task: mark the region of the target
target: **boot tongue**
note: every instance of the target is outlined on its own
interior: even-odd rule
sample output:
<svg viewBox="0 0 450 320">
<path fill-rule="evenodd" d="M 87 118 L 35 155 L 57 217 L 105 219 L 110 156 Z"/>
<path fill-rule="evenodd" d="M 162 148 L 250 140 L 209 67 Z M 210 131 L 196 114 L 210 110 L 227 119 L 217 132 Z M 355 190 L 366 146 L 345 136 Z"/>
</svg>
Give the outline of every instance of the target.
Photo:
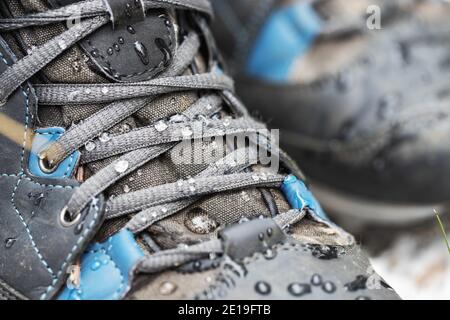
<svg viewBox="0 0 450 320">
<path fill-rule="evenodd" d="M 109 23 L 79 43 L 99 71 L 110 80 L 114 82 L 136 82 L 148 80 L 165 70 L 170 64 L 176 48 L 176 36 L 173 24 L 166 10 L 153 10 L 145 12 L 141 0 L 105 0 L 110 12 L 113 23 Z M 79 2 L 76 0 L 49 0 L 50 4 L 54 8 Z"/>
</svg>

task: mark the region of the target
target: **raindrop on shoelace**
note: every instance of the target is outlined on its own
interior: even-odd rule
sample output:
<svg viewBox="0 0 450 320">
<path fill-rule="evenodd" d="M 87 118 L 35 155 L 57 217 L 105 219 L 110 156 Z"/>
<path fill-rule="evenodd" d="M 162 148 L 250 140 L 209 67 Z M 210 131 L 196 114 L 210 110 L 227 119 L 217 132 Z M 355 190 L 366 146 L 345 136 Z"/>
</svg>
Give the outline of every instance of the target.
<svg viewBox="0 0 450 320">
<path fill-rule="evenodd" d="M 131 190 L 129 186 L 128 185 L 124 185 L 123 187 L 123 191 L 126 193 L 129 193 Z"/>
<path fill-rule="evenodd" d="M 184 127 L 181 132 L 184 138 L 185 137 L 191 137 L 193 134 L 193 130 L 192 132 L 191 128 L 188 127 Z"/>
<path fill-rule="evenodd" d="M 195 192 L 196 191 L 196 187 L 194 185 L 190 185 L 189 188 L 189 189 L 191 192 Z"/>
<path fill-rule="evenodd" d="M 194 178 L 190 177 L 188 179 L 188 183 L 190 184 L 194 184 L 196 181 Z"/>
<path fill-rule="evenodd" d="M 155 212 L 152 212 L 151 215 L 153 218 L 157 218 L 158 216 L 159 215 Z"/>
<path fill-rule="evenodd" d="M 142 176 L 143 175 L 143 171 L 144 170 L 141 169 L 137 170 L 137 174 L 138 176 Z"/>
<path fill-rule="evenodd" d="M 105 143 L 109 141 L 110 141 L 110 137 L 108 133 L 105 132 L 101 134 L 99 138 L 100 142 Z"/>
<path fill-rule="evenodd" d="M 91 151 L 92 151 L 96 148 L 96 144 L 94 142 L 90 141 L 91 142 L 87 142 L 85 146 L 85 149 L 90 152 Z"/>
<path fill-rule="evenodd" d="M 85 89 L 85 93 L 87 94 L 91 94 L 92 93 L 91 89 Z"/>
<path fill-rule="evenodd" d="M 206 107 L 207 110 L 209 111 L 213 109 L 213 106 L 210 104 L 209 103 Z"/>
<path fill-rule="evenodd" d="M 267 181 L 268 178 L 266 174 L 265 173 L 261 173 L 260 175 L 260 179 L 264 181 Z"/>
<path fill-rule="evenodd" d="M 179 123 L 184 122 L 186 118 L 185 116 L 180 114 L 175 114 L 177 115 L 173 115 L 170 119 L 171 122 L 175 123 Z"/>
<path fill-rule="evenodd" d="M 166 212 L 167 214 L 168 210 L 166 207 L 162 207 L 164 208 L 161 208 L 161 212 L 165 214 Z"/>
<path fill-rule="evenodd" d="M 12 238 L 7 238 L 5 241 L 5 247 L 8 249 L 12 247 L 17 240 L 18 239 Z"/>
<path fill-rule="evenodd" d="M 296 297 L 299 297 L 304 295 L 309 294 L 312 292 L 311 287 L 309 284 L 295 283 L 291 283 L 288 287 L 288 292 L 292 295 Z"/>
<path fill-rule="evenodd" d="M 182 180 L 178 180 L 177 185 L 179 187 L 183 187 L 184 183 L 184 181 Z"/>
<path fill-rule="evenodd" d="M 171 282 L 167 281 L 162 283 L 159 290 L 160 294 L 165 295 L 170 295 L 174 293 L 177 289 L 177 285 Z"/>
<path fill-rule="evenodd" d="M 58 42 L 58 46 L 62 49 L 63 49 L 63 50 L 67 48 L 67 43 L 63 40 L 59 40 Z"/>
<path fill-rule="evenodd" d="M 266 295 L 270 294 L 271 290 L 271 286 L 266 282 L 262 281 L 260 281 L 255 284 L 255 291 L 262 295 Z"/>
<path fill-rule="evenodd" d="M 155 125 L 155 129 L 159 132 L 162 132 L 166 130 L 168 127 L 168 126 L 165 122 L 161 120 L 162 121 L 158 121 Z"/>
<path fill-rule="evenodd" d="M 256 175 L 252 175 L 252 179 L 255 181 L 259 181 L 260 180 L 260 176 L 255 174 Z"/>
<path fill-rule="evenodd" d="M 118 161 L 115 165 L 114 168 L 117 173 L 122 173 L 126 172 L 129 166 L 129 163 L 127 161 L 123 160 L 120 160 L 122 161 Z"/>
<path fill-rule="evenodd" d="M 106 95 L 107 94 L 109 93 L 109 88 L 105 87 L 104 86 L 101 90 L 102 94 Z"/>
</svg>

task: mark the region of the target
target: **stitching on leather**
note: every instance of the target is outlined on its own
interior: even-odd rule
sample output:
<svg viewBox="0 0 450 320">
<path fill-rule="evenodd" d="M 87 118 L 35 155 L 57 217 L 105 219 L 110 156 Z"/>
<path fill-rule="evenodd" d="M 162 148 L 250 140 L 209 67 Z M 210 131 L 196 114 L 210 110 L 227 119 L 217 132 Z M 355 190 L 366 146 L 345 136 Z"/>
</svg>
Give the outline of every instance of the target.
<svg viewBox="0 0 450 320">
<path fill-rule="evenodd" d="M 15 211 L 20 219 L 26 230 L 31 242 L 32 246 L 41 262 L 49 273 L 54 277 L 54 273 L 42 255 L 34 240 L 28 225 L 24 219 L 22 215 L 18 209 L 15 200 L 15 195 L 23 176 L 20 176 L 11 195 L 11 202 L 13 206 Z M 20 163 L 22 170 L 24 165 L 25 149 L 28 135 L 29 117 L 29 97 L 25 89 L 21 85 L 22 94 L 24 95 L 26 108 L 25 113 L 25 126 L 23 138 L 22 151 Z M 8 65 L 8 63 L 0 51 L 0 56 L 5 64 Z"/>
<path fill-rule="evenodd" d="M 93 219 L 84 231 L 81 237 L 77 241 L 64 261 L 52 282 L 50 286 L 48 286 L 45 292 L 41 295 L 40 299 L 45 300 L 48 296 L 52 290 L 54 290 L 56 284 L 60 278 L 67 265 L 69 261 L 82 243 L 89 234 L 94 226 L 97 224 L 99 216 L 100 216 L 99 211 L 99 207 L 96 203 L 94 207 L 95 213 Z"/>
<path fill-rule="evenodd" d="M 13 205 L 15 211 L 20 219 L 26 230 L 29 238 L 34 249 L 41 262 L 47 270 L 52 276 L 53 277 L 55 277 L 55 274 L 42 255 L 37 245 L 34 240 L 30 229 L 28 225 L 20 212 L 17 207 L 15 201 L 15 195 L 20 183 L 22 180 L 22 178 L 19 178 L 18 182 L 17 182 L 12 194 L 11 198 L 11 202 Z"/>
<path fill-rule="evenodd" d="M 140 76 L 146 73 L 153 72 L 153 71 L 162 67 L 164 63 L 164 59 L 157 65 L 152 68 L 144 70 L 145 71 L 139 72 L 138 72 L 128 75 L 121 74 L 116 72 L 116 69 L 112 68 L 110 63 L 109 60 L 104 57 L 104 55 L 100 54 L 99 55 L 99 56 L 103 62 L 105 63 L 101 65 L 108 68 L 113 72 L 111 73 L 116 73 L 122 78 L 129 78 L 137 76 Z M 171 29 L 166 24 L 166 28 L 168 32 L 168 37 L 170 40 L 169 47 L 172 52 L 173 46 L 173 42 L 170 36 L 171 34 Z M 96 50 L 99 52 L 101 51 L 98 49 L 93 45 L 92 46 L 91 40 L 87 40 L 86 43 L 92 50 Z M 96 60 L 95 57 L 94 60 Z"/>
</svg>

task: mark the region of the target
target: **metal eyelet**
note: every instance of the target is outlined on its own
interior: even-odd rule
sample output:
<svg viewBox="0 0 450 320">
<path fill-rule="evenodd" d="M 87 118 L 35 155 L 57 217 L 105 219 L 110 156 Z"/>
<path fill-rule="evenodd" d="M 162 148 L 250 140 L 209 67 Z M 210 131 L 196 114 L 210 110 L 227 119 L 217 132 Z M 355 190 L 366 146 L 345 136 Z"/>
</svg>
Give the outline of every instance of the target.
<svg viewBox="0 0 450 320">
<path fill-rule="evenodd" d="M 75 225 L 80 221 L 81 217 L 81 213 L 79 213 L 72 221 L 68 213 L 68 208 L 66 207 L 64 207 L 61 212 L 60 215 L 60 221 L 63 227 L 67 228 L 71 227 Z"/>
<path fill-rule="evenodd" d="M 39 161 L 39 167 L 42 172 L 46 174 L 50 174 L 54 173 L 57 169 L 57 166 L 55 166 L 51 167 L 45 154 L 40 154 L 38 155 Z"/>
</svg>

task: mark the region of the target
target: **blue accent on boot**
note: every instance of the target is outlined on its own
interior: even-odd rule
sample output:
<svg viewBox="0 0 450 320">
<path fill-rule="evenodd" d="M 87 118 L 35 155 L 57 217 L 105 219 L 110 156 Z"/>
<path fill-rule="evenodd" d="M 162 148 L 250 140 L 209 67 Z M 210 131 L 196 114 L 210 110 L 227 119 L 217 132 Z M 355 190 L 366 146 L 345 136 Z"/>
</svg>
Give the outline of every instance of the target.
<svg viewBox="0 0 450 320">
<path fill-rule="evenodd" d="M 323 210 L 319 203 L 312 193 L 303 182 L 298 179 L 293 175 L 289 175 L 283 183 L 281 188 L 284 194 L 292 208 L 297 209 L 303 209 L 308 208 L 312 210 L 318 216 L 323 219 L 330 220 L 326 214 Z"/>
<path fill-rule="evenodd" d="M 55 171 L 51 173 L 46 173 L 42 171 L 39 165 L 40 160 L 38 156 L 39 152 L 43 150 L 46 147 L 58 140 L 65 131 L 63 128 L 54 127 L 52 128 L 36 129 L 32 145 L 32 148 L 29 159 L 29 170 L 32 175 L 45 178 L 70 178 L 78 162 L 80 155 L 79 151 L 74 152 L 67 158 L 59 164 Z"/>
<path fill-rule="evenodd" d="M 255 76 L 266 80 L 278 82 L 285 82 L 288 78 L 291 67 L 298 57 L 300 57 L 306 53 L 316 38 L 321 28 L 321 20 L 310 4 L 306 3 L 297 3 L 274 13 L 269 17 L 256 41 L 247 61 L 247 71 L 249 75 Z"/>
<path fill-rule="evenodd" d="M 130 288 L 133 273 L 136 265 L 144 256 L 144 254 L 136 242 L 133 234 L 127 230 L 122 231 L 111 237 L 104 243 L 91 245 L 84 254 L 81 261 L 81 279 L 79 288 L 70 288 L 66 287 L 60 295 L 58 300 L 117 300 L 123 298 Z"/>
</svg>

